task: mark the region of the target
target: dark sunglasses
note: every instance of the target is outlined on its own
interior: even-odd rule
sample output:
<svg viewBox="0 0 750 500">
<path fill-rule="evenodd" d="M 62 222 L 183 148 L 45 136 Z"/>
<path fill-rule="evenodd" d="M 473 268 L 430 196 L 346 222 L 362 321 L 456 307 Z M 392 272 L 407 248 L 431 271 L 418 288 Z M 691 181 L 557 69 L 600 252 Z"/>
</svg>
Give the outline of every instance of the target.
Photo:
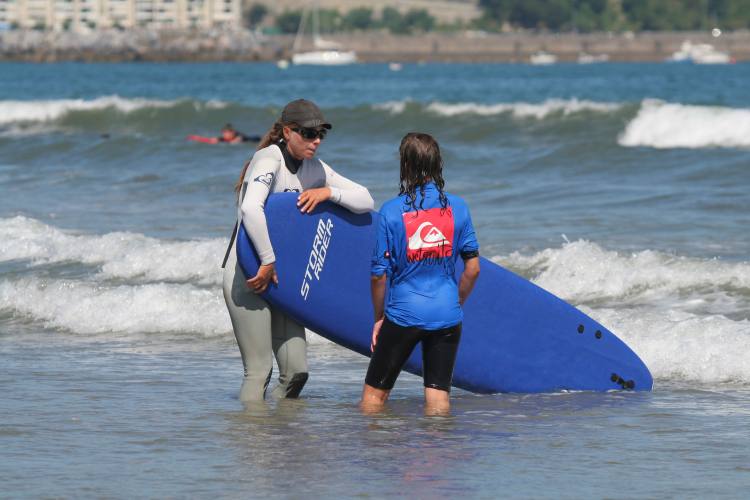
<svg viewBox="0 0 750 500">
<path fill-rule="evenodd" d="M 318 138 L 322 140 L 324 139 L 327 133 L 327 129 L 303 128 L 295 128 L 290 129 L 301 135 L 304 139 L 309 140 L 314 140 Z"/>
</svg>

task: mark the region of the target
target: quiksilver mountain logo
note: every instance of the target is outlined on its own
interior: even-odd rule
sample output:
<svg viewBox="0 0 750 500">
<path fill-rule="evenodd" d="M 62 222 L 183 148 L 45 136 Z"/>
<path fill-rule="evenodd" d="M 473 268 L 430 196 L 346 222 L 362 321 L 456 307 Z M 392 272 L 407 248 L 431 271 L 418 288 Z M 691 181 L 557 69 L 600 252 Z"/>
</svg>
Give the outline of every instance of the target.
<svg viewBox="0 0 750 500">
<path fill-rule="evenodd" d="M 315 281 L 320 281 L 320 273 L 322 272 L 332 235 L 333 223 L 330 218 L 325 221 L 321 218 L 319 220 L 311 251 L 309 255 L 307 264 L 300 292 L 304 300 L 307 300 L 311 285 L 314 277 Z"/>
<path fill-rule="evenodd" d="M 431 222 L 427 221 L 420 224 L 415 233 L 408 239 L 408 246 L 410 250 L 417 250 L 436 247 L 444 245 L 447 241 L 444 235 Z"/>
<path fill-rule="evenodd" d="M 407 244 L 407 261 L 417 261 L 429 258 L 435 258 L 448 257 L 452 255 L 452 243 L 454 231 L 454 220 L 451 208 L 436 208 L 404 213 L 403 218 L 406 234 Z"/>
</svg>

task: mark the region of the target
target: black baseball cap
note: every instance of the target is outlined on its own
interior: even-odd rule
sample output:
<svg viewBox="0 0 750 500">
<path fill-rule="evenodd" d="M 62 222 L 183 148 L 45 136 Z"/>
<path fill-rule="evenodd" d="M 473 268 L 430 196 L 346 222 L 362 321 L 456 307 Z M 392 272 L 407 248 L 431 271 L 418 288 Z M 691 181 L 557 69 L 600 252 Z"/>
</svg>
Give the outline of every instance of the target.
<svg viewBox="0 0 750 500">
<path fill-rule="evenodd" d="M 305 99 L 298 99 L 287 104 L 282 111 L 281 118 L 282 123 L 295 123 L 304 128 L 312 128 L 321 126 L 327 129 L 331 129 L 332 125 L 326 121 L 321 111 L 315 103 Z"/>
</svg>

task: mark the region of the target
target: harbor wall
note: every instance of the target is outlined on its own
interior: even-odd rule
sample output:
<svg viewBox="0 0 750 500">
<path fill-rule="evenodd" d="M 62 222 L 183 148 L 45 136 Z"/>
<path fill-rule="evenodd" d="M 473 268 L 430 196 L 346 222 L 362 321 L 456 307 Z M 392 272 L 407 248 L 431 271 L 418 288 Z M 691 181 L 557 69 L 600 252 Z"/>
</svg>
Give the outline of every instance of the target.
<svg viewBox="0 0 750 500">
<path fill-rule="evenodd" d="M 434 33 L 406 36 L 375 32 L 326 36 L 343 48 L 356 51 L 359 60 L 365 62 L 527 62 L 531 54 L 541 50 L 556 55 L 560 61 L 575 61 L 581 53 L 596 55 L 606 54 L 610 61 L 662 61 L 678 50 L 683 41 L 689 40 L 695 43 L 711 43 L 719 50 L 727 52 L 738 61 L 750 61 L 750 32 L 726 33 L 717 38 L 702 32 L 675 32 L 610 34 L 606 33 L 582 34 L 570 33 L 556 34 L 523 33 L 493 34 L 469 31 L 458 33 Z M 13 30 L 0 33 L 0 60 L 47 62 L 73 61 L 273 61 L 290 56 L 294 37 L 283 35 L 259 37 L 247 31 L 208 32 L 152 31 L 100 31 L 84 34 Z"/>
</svg>

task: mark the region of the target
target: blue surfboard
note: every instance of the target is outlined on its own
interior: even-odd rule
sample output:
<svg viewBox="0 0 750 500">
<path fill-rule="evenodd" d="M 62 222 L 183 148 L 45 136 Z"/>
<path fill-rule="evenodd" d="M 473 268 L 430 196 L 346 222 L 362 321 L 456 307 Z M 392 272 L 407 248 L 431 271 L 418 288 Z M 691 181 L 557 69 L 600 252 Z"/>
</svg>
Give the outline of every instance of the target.
<svg viewBox="0 0 750 500">
<path fill-rule="evenodd" d="M 482 257 L 480 276 L 471 295 L 464 306 L 463 330 L 454 372 L 453 385 L 476 393 L 518 392 L 551 392 L 565 390 L 651 390 L 653 383 L 652 376 L 643 362 L 628 346 L 607 329 L 574 307 L 525 279 Z M 369 356 L 373 313 L 370 297 L 370 263 L 379 213 L 356 215 L 333 203 L 320 204 L 312 214 L 301 214 L 296 205 L 297 193 L 269 195 L 265 208 L 271 241 L 274 248 L 279 285 L 270 287 L 263 295 L 265 299 L 312 331 L 358 353 Z M 240 225 L 236 243 L 239 264 L 247 277 L 256 276 L 259 260 L 244 228 Z M 416 349 L 404 369 L 421 376 L 421 351 Z M 464 268 L 459 258 L 456 271 L 458 277 Z"/>
</svg>

